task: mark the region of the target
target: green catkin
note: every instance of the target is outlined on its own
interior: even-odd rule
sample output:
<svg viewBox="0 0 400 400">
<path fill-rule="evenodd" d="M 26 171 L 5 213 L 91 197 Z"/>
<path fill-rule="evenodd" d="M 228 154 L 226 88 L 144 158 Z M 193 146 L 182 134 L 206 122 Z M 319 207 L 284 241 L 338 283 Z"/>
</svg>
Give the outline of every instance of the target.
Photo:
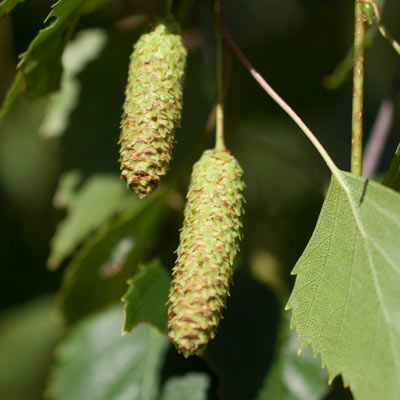
<svg viewBox="0 0 400 400">
<path fill-rule="evenodd" d="M 173 279 L 169 296 L 169 336 L 179 351 L 186 357 L 197 353 L 203 349 L 210 340 L 214 338 L 226 301 L 232 276 L 232 265 L 237 252 L 241 226 L 240 217 L 242 212 L 243 194 L 242 170 L 235 158 L 226 151 L 213 149 L 205 151 L 199 161 L 194 165 L 184 213 L 184 222 L 177 251 L 177 260 L 173 272 Z"/>
<path fill-rule="evenodd" d="M 143 198 L 157 188 L 160 180 L 167 172 L 171 156 L 174 139 L 174 132 L 180 123 L 182 103 L 182 90 L 186 58 L 186 54 L 179 25 L 170 17 L 156 21 L 149 32 L 142 35 L 136 43 L 130 61 L 121 126 L 120 149 L 121 176 L 132 189 L 138 194 L 139 198 Z"/>
</svg>

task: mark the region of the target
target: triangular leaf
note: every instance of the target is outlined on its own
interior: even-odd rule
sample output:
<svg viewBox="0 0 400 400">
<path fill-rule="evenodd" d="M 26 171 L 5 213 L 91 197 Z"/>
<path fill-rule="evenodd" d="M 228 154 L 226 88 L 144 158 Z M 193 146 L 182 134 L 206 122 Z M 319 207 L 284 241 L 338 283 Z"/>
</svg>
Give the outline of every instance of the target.
<svg viewBox="0 0 400 400">
<path fill-rule="evenodd" d="M 345 384 L 349 385 L 356 399 L 365 400 L 374 400 L 378 399 L 393 400 L 400 398 L 400 248 L 399 244 L 400 230 L 400 195 L 382 185 L 338 170 L 332 181 L 316 227 L 311 239 L 293 271 L 297 276 L 295 286 L 287 306 L 292 310 L 292 325 L 296 328 L 300 350 L 308 345 L 312 345 L 314 352 L 321 355 L 323 364 L 328 368 L 331 380 L 338 374 L 342 374 Z"/>
<path fill-rule="evenodd" d="M 53 400 L 104 400 L 119 399 L 142 400 L 156 400 L 158 396 L 162 363 L 164 356 L 169 344 L 169 340 L 149 326 L 141 325 L 130 335 L 122 337 L 120 331 L 123 318 L 122 305 L 116 304 L 104 311 L 84 320 L 73 329 L 61 345 L 56 353 L 57 363 L 50 378 L 47 393 Z"/>
<path fill-rule="evenodd" d="M 168 334 L 168 316 L 166 303 L 168 299 L 168 294 L 171 281 L 171 275 L 163 266 L 159 260 L 155 260 L 147 266 L 144 266 L 142 271 L 128 282 L 130 286 L 127 292 L 122 299 L 125 303 L 124 309 L 125 315 L 125 320 L 123 329 L 123 333 L 128 333 L 141 322 L 146 322 L 152 324 L 163 333 Z"/>
</svg>

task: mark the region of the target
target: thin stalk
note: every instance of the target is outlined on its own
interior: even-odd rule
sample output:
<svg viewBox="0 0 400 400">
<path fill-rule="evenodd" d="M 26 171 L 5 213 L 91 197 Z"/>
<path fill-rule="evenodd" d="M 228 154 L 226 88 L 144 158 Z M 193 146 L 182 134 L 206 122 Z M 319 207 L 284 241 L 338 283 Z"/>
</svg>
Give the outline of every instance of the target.
<svg viewBox="0 0 400 400">
<path fill-rule="evenodd" d="M 351 160 L 351 171 L 354 175 L 361 176 L 362 174 L 362 155 L 363 117 L 363 103 L 364 81 L 364 56 L 365 34 L 365 25 L 362 10 L 363 1 L 355 0 L 355 19 L 354 40 L 353 85 L 352 127 L 352 137 Z"/>
<path fill-rule="evenodd" d="M 327 152 L 310 129 L 308 127 L 296 113 L 275 91 L 256 70 L 240 49 L 230 34 L 219 15 L 217 20 L 221 31 L 225 39 L 235 54 L 248 70 L 253 77 L 273 100 L 282 108 L 297 125 L 311 142 L 317 150 L 335 177 L 341 180 L 338 168 L 337 167 Z"/>
<path fill-rule="evenodd" d="M 223 73 L 223 52 L 222 37 L 220 29 L 217 21 L 219 14 L 221 10 L 221 0 L 215 0 L 214 8 L 215 16 L 215 26 L 216 48 L 216 87 L 217 91 L 216 108 L 216 144 L 215 148 L 219 150 L 225 150 L 224 137 L 224 96 Z"/>
</svg>

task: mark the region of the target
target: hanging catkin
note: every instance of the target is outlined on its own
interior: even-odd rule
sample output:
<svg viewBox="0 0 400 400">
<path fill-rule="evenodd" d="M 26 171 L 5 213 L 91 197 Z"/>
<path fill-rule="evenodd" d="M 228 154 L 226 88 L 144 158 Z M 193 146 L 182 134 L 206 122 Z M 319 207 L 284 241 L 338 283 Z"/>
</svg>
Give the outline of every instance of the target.
<svg viewBox="0 0 400 400">
<path fill-rule="evenodd" d="M 169 336 L 179 351 L 186 357 L 195 354 L 213 339 L 225 305 L 231 279 L 233 261 L 237 252 L 241 226 L 240 217 L 242 211 L 243 195 L 242 170 L 235 158 L 224 150 L 206 150 L 193 168 L 184 215 L 184 222 L 181 234 L 169 297 Z"/>
<path fill-rule="evenodd" d="M 155 22 L 149 32 L 142 35 L 136 43 L 130 61 L 121 126 L 120 147 L 121 176 L 141 199 L 157 188 L 160 180 L 167 172 L 171 156 L 174 139 L 174 132 L 180 122 L 182 103 L 182 89 L 186 57 L 186 51 L 183 44 L 182 37 L 178 24 L 170 17 Z"/>
</svg>

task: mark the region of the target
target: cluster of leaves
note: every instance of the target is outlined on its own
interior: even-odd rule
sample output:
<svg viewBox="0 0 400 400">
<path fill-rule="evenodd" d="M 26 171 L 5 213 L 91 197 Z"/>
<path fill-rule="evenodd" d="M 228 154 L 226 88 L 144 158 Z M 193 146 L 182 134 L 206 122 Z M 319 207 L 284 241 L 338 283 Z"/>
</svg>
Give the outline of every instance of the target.
<svg viewBox="0 0 400 400">
<path fill-rule="evenodd" d="M 61 176 L 54 198 L 54 206 L 67 210 L 67 216 L 58 226 L 52 240 L 48 264 L 53 270 L 67 263 L 58 301 L 67 329 L 56 351 L 56 360 L 47 383 L 46 396 L 55 400 L 78 399 L 211 399 L 218 395 L 220 399 L 283 400 L 323 399 L 334 394 L 329 392 L 327 371 L 320 368 L 321 362 L 307 347 L 298 358 L 296 333 L 289 330 L 288 312 L 282 311 L 288 299 L 287 279 L 282 279 L 276 271 L 283 264 L 290 268 L 293 259 L 284 257 L 297 245 L 292 236 L 299 219 L 288 225 L 280 261 L 264 251 L 247 251 L 249 241 L 260 241 L 257 225 L 268 207 L 265 202 L 260 213 L 258 203 L 276 182 L 264 182 L 264 175 L 256 176 L 269 165 L 251 167 L 254 160 L 265 156 L 258 140 L 271 150 L 280 145 L 286 149 L 285 157 L 295 160 L 295 169 L 285 174 L 286 160 L 282 159 L 282 176 L 295 176 L 289 189 L 277 187 L 275 207 L 285 207 L 283 199 L 299 195 L 306 185 L 317 193 L 325 178 L 313 176 L 304 183 L 299 183 L 296 175 L 299 163 L 312 176 L 314 167 L 307 163 L 307 152 L 298 160 L 299 145 L 288 135 L 293 151 L 282 136 L 255 138 L 248 134 L 246 144 L 237 145 L 244 169 L 255 173 L 248 173 L 248 221 L 254 221 L 254 225 L 245 227 L 244 252 L 234 278 L 235 283 L 217 337 L 208 347 L 201 359 L 185 361 L 175 353 L 167 338 L 167 299 L 171 278 L 169 268 L 173 262 L 170 255 L 176 246 L 177 230 L 182 201 L 178 189 L 166 185 L 145 200 L 139 201 L 126 191 L 113 166 L 113 173 L 98 171 L 91 166 L 81 171 L 70 168 Z M 335 169 L 315 231 L 295 268 L 296 282 L 287 306 L 292 309 L 292 325 L 296 328 L 299 350 L 310 344 L 329 371 L 330 380 L 340 373 L 357 400 L 396 399 L 400 397 L 400 327 L 398 292 L 400 286 L 398 234 L 400 226 L 400 155 L 398 150 L 382 185 Z M 59 136 L 71 123 L 70 116 L 79 99 L 80 83 L 76 77 L 90 61 L 101 57 L 101 50 L 114 48 L 115 42 L 108 46 L 105 32 L 93 29 L 79 32 L 68 45 L 80 16 L 104 7 L 105 1 L 58 0 L 47 19 L 49 25 L 41 30 L 21 58 L 17 74 L 0 111 L 0 123 L 9 129 L 5 115 L 24 102 L 19 96 L 22 87 L 30 100 L 52 93 L 40 110 L 44 117 L 38 124 L 39 131 L 46 137 Z M 14 316 L 5 316 L 4 327 L 9 319 L 32 315 L 46 315 L 46 322 L 53 299 L 46 299 L 34 310 L 21 310 Z M 188 102 L 197 95 L 201 73 L 194 70 L 188 83 Z M 62 328 L 56 324 L 51 336 L 37 330 L 46 350 L 58 339 Z M 6 348 L 17 335 L 4 329 L 0 334 L 0 348 Z M 13 0 L 0 2 L 0 18 L 20 2 Z M 199 125 L 201 115 L 183 123 L 183 130 Z M 116 40 L 124 40 L 131 45 L 132 36 Z M 0 397 L 12 398 L 10 394 L 0 392 Z M 251 265 L 250 271 L 245 271 L 246 263 Z M 254 122 L 254 132 L 261 128 Z M 315 195 L 317 207 L 321 197 Z M 299 252 L 304 244 L 300 239 Z"/>
</svg>

